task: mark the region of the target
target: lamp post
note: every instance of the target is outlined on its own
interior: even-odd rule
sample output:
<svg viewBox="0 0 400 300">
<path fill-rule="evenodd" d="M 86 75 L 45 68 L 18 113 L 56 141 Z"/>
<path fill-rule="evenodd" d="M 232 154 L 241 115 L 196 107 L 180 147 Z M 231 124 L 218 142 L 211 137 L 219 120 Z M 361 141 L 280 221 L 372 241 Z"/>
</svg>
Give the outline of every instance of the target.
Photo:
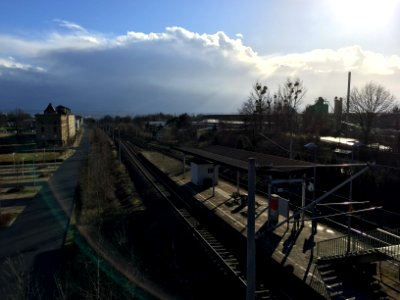
<svg viewBox="0 0 400 300">
<path fill-rule="evenodd" d="M 362 143 L 358 142 L 359 141 L 355 141 L 352 146 L 351 157 L 351 163 L 355 162 L 354 161 L 354 152 L 355 148 L 358 148 L 362 146 Z M 352 199 L 352 181 L 350 181 L 349 192 L 349 200 L 351 203 Z"/>
<path fill-rule="evenodd" d="M 313 151 L 313 159 L 314 163 L 313 172 L 313 188 L 312 190 L 313 194 L 312 203 L 313 201 L 312 210 L 312 232 L 314 235 L 317 231 L 317 226 L 315 216 L 316 218 L 316 204 L 313 202 L 315 202 L 316 194 L 316 151 L 318 147 L 318 145 L 313 142 L 310 142 L 303 146 L 306 148 Z"/>
<path fill-rule="evenodd" d="M 255 232 L 255 201 L 256 181 L 255 158 L 248 158 L 248 197 L 247 228 L 247 273 L 246 275 L 247 279 L 246 300 L 255 300 L 256 273 L 256 263 Z"/>
<path fill-rule="evenodd" d="M 351 213 L 353 210 L 352 202 L 353 184 L 352 185 L 353 180 L 351 180 L 349 184 L 349 203 L 347 219 L 347 228 L 348 226 L 347 233 L 347 253 L 350 253 L 350 249 L 351 239 L 350 235 L 351 231 Z M 352 146 L 351 157 L 351 163 L 355 162 L 354 161 L 354 152 L 355 148 L 360 148 L 358 147 L 362 146 L 362 143 L 355 141 Z M 353 174 L 352 169 L 351 170 L 350 177 Z"/>
</svg>

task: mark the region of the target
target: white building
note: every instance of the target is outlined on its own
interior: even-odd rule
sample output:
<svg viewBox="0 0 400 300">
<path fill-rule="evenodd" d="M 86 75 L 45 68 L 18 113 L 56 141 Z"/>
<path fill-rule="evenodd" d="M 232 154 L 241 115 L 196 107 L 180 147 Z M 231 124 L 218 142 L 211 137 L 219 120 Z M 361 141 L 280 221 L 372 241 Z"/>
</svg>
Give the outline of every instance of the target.
<svg viewBox="0 0 400 300">
<path fill-rule="evenodd" d="M 196 159 L 195 159 L 191 161 L 191 182 L 196 185 L 212 185 L 213 181 L 215 186 L 218 182 L 219 172 L 218 173 L 219 166 L 217 165 L 215 166 L 211 163 L 204 160 Z"/>
</svg>

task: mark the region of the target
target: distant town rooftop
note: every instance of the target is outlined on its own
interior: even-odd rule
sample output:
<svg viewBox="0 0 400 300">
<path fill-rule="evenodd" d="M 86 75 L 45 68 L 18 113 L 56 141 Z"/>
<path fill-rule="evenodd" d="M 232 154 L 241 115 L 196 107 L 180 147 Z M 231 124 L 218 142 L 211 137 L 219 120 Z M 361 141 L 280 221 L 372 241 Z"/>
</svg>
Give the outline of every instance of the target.
<svg viewBox="0 0 400 300">
<path fill-rule="evenodd" d="M 44 109 L 44 114 L 61 114 L 65 115 L 66 114 L 71 114 L 71 109 L 67 107 L 60 105 L 58 105 L 55 109 L 52 104 L 53 103 L 49 103 L 45 110 Z"/>
</svg>

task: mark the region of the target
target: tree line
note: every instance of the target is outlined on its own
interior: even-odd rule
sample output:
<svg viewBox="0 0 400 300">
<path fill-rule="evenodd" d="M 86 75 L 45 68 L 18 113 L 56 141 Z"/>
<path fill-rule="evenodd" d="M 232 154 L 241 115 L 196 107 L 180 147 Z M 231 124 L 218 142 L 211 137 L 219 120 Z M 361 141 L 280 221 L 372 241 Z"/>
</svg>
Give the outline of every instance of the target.
<svg viewBox="0 0 400 300">
<path fill-rule="evenodd" d="M 310 110 L 311 105 L 307 105 L 302 113 L 299 111 L 307 90 L 302 80 L 298 78 L 293 79 L 288 78 L 285 83 L 279 86 L 278 90 L 273 94 L 267 86 L 257 81 L 253 86 L 247 100 L 243 102 L 238 111 L 243 117 L 243 119 L 251 132 L 253 147 L 258 139 L 258 134 L 266 131 L 271 133 L 271 124 L 279 125 L 279 131 L 284 132 L 291 136 L 302 129 L 303 134 L 307 128 L 312 128 L 312 133 L 319 135 L 320 127 L 328 113 L 328 105 L 326 108 L 326 116 L 321 111 L 314 110 Z M 356 122 L 359 128 L 360 133 L 359 137 L 365 145 L 371 142 L 371 133 L 378 115 L 391 112 L 396 113 L 400 111 L 394 96 L 390 91 L 380 84 L 373 82 L 369 82 L 361 87 L 353 87 L 350 93 L 349 106 L 347 109 L 346 103 L 341 102 L 339 114 L 344 115 L 347 110 L 352 117 L 352 121 Z M 305 122 L 312 123 L 309 127 L 306 123 L 301 126 L 299 120 L 299 115 L 303 113 Z M 315 100 L 315 104 L 327 105 L 324 98 L 320 97 Z M 340 123 L 338 135 L 342 134 Z M 336 102 L 340 98 L 335 98 Z"/>
<path fill-rule="evenodd" d="M 19 108 L 18 108 L 8 113 L 6 113 L 0 112 L 0 128 L 3 130 L 9 130 L 13 131 L 18 135 L 20 135 L 26 128 L 25 122 L 32 119 L 32 117 L 30 114 Z"/>
</svg>

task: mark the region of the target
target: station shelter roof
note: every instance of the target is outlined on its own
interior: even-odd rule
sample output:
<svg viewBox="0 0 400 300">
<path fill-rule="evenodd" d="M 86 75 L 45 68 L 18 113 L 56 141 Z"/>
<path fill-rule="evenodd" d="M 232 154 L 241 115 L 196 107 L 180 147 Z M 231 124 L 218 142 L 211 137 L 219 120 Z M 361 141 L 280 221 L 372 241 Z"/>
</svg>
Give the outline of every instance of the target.
<svg viewBox="0 0 400 300">
<path fill-rule="evenodd" d="M 308 169 L 314 166 L 312 163 L 304 161 L 291 159 L 279 156 L 276 156 L 262 153 L 227 147 L 214 145 L 203 148 L 179 147 L 175 147 L 174 149 L 187 154 L 218 164 L 224 165 L 231 168 L 244 171 L 248 171 L 248 158 L 254 158 L 255 160 L 256 168 L 260 170 L 279 172 L 288 172 L 297 171 L 303 169 Z"/>
</svg>

